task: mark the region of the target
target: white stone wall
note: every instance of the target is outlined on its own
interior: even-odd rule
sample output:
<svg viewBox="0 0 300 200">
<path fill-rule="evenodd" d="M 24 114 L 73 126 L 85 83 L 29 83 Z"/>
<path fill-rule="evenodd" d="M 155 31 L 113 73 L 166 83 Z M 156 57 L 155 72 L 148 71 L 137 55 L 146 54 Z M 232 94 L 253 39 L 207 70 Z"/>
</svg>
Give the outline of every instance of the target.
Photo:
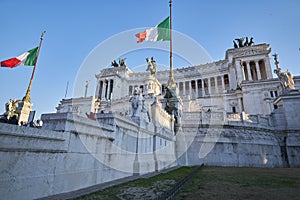
<svg viewBox="0 0 300 200">
<path fill-rule="evenodd" d="M 86 116 L 86 113 L 95 112 L 95 101 L 96 101 L 95 97 L 91 96 L 92 97 L 81 97 L 77 98 L 63 99 L 61 100 L 59 105 L 56 107 L 57 111 L 57 113 L 65 113 L 69 112 L 82 116 Z"/>
<path fill-rule="evenodd" d="M 178 159 L 178 163 L 182 165 L 200 165 L 202 164 L 214 166 L 227 166 L 250 167 L 286 167 L 287 165 L 291 167 L 299 167 L 300 165 L 299 159 L 300 141 L 299 143 L 300 137 L 299 132 L 287 135 L 286 144 L 282 144 L 281 140 L 283 140 L 284 134 L 278 134 L 267 129 L 262 129 L 242 127 L 223 126 L 219 127 L 210 126 L 199 129 L 190 125 L 183 128 L 183 135 L 177 136 L 177 144 L 181 144 L 177 149 L 177 153 L 186 149 L 188 150 Z M 287 153 L 287 162 L 282 155 L 284 154 L 283 149 L 286 149 Z"/>
<path fill-rule="evenodd" d="M 72 191 L 136 174 L 142 174 L 160 170 L 176 165 L 176 158 L 174 152 L 174 142 L 172 138 L 166 136 L 154 135 L 154 133 L 140 128 L 130 120 L 118 115 L 104 114 L 97 116 L 100 121 L 96 121 L 70 113 L 57 113 L 55 114 L 48 114 L 41 116 L 44 123 L 43 129 L 23 127 L 7 124 L 0 124 L 0 157 L 1 161 L 0 170 L 0 190 L 1 198 L 6 199 L 32 199 Z M 156 146 L 159 150 L 154 152 L 154 136 L 159 139 L 163 137 L 164 141 L 168 141 L 166 147 L 162 148 Z"/>
<path fill-rule="evenodd" d="M 76 134 L 68 132 L 60 132 L 50 131 L 33 128 L 22 127 L 6 124 L 1 124 L 0 129 L 0 136 L 1 140 L 0 149 L 0 156 L 1 160 L 0 171 L 0 188 L 1 198 L 6 199 L 32 199 L 75 190 L 97 184 L 131 175 L 130 173 L 122 172 L 107 167 L 96 159 L 91 153 L 87 151 L 80 137 Z M 105 138 L 90 135 L 86 135 L 86 140 L 88 140 L 92 146 L 96 146 L 100 142 L 107 145 L 109 144 L 109 140 Z M 103 156 L 108 156 L 108 153 Z"/>
</svg>

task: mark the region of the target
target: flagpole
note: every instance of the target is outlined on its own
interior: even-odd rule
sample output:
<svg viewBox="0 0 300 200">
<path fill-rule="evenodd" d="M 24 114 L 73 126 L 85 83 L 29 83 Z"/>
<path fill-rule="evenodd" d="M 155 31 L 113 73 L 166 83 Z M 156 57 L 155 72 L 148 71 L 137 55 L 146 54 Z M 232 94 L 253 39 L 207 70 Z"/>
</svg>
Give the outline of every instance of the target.
<svg viewBox="0 0 300 200">
<path fill-rule="evenodd" d="M 175 82 L 173 73 L 173 69 L 172 58 L 173 58 L 172 53 L 172 0 L 169 1 L 170 13 L 170 62 L 169 60 L 170 64 L 170 71 L 168 83 L 168 86 L 174 87 L 175 86 Z"/>
<path fill-rule="evenodd" d="M 37 54 L 36 58 L 36 62 L 35 62 L 33 70 L 31 76 L 29 84 L 27 89 L 26 94 L 23 99 L 23 101 L 28 102 L 28 103 L 31 101 L 30 94 L 31 89 L 32 85 L 32 81 L 34 77 L 36 67 L 38 59 L 39 54 L 43 39 L 45 32 L 46 31 L 43 31 L 41 37 L 40 36 L 40 41 Z"/>
<path fill-rule="evenodd" d="M 171 69 L 173 68 L 172 65 L 172 0 L 169 1 L 170 13 L 170 68 L 171 74 L 173 70 Z"/>
</svg>

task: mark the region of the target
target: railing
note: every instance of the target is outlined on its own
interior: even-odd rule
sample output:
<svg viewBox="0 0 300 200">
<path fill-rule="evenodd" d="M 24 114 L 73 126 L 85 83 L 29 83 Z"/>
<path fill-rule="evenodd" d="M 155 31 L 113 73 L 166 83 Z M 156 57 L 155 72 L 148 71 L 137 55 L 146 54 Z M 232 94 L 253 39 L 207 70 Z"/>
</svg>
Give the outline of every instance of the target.
<svg viewBox="0 0 300 200">
<path fill-rule="evenodd" d="M 192 178 L 193 178 L 195 174 L 197 174 L 199 170 L 200 170 L 202 166 L 203 168 L 203 164 L 199 166 L 188 175 L 181 180 L 177 183 L 170 189 L 162 194 L 156 197 L 155 200 L 168 200 L 172 199 L 175 195 L 175 194 L 179 192 L 179 191 L 185 184 L 186 183 Z"/>
</svg>

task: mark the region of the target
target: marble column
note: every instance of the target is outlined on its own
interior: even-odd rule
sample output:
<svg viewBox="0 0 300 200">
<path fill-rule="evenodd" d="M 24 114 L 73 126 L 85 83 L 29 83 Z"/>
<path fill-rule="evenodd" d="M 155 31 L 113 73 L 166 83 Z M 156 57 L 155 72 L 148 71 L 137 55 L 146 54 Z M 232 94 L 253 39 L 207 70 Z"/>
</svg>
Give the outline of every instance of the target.
<svg viewBox="0 0 300 200">
<path fill-rule="evenodd" d="M 106 81 L 105 80 L 101 81 L 103 82 L 102 87 L 102 91 L 101 98 L 104 99 L 105 99 L 106 85 Z"/>
<path fill-rule="evenodd" d="M 95 98 L 99 98 L 100 93 L 99 95 L 100 87 L 100 82 L 99 80 L 96 88 L 96 91 Z"/>
<path fill-rule="evenodd" d="M 206 96 L 205 95 L 204 84 L 204 80 L 202 78 L 201 81 L 202 89 L 201 87 L 202 91 L 202 97 Z"/>
<path fill-rule="evenodd" d="M 208 82 L 208 93 L 210 96 L 211 92 L 211 85 L 210 78 L 207 78 Z"/>
<path fill-rule="evenodd" d="M 221 78 L 222 85 L 222 89 L 223 91 L 221 92 L 224 92 L 225 88 L 224 75 L 222 75 Z"/>
<path fill-rule="evenodd" d="M 195 80 L 195 88 L 196 98 L 198 98 L 199 97 L 198 92 L 198 80 Z"/>
<path fill-rule="evenodd" d="M 107 97 L 105 98 L 110 99 L 110 94 L 111 90 L 110 92 L 110 86 L 111 82 L 112 81 L 108 80 L 107 94 Z"/>
<path fill-rule="evenodd" d="M 270 61 L 271 57 L 270 59 L 267 55 L 263 61 L 264 61 L 264 62 L 266 74 L 266 79 L 272 78 L 273 77 L 273 73 L 270 63 Z"/>
<path fill-rule="evenodd" d="M 192 97 L 192 85 L 190 80 L 189 82 L 189 95 L 191 99 Z"/>
<path fill-rule="evenodd" d="M 241 69 L 242 75 L 243 80 L 246 80 L 245 71 L 245 69 L 244 71 L 245 66 L 241 65 Z"/>
<path fill-rule="evenodd" d="M 215 86 L 215 93 L 218 94 L 219 93 L 218 86 L 217 75 L 215 78 L 214 76 Z"/>
<path fill-rule="evenodd" d="M 183 96 L 186 96 L 186 89 L 185 80 L 183 83 Z"/>
<path fill-rule="evenodd" d="M 250 65 L 249 61 L 246 62 L 247 68 L 248 80 L 252 80 L 251 70 L 250 69 Z"/>
<path fill-rule="evenodd" d="M 257 75 L 258 80 L 262 79 L 261 78 L 261 74 L 258 61 L 256 59 L 255 63 Z"/>
<path fill-rule="evenodd" d="M 242 107 L 241 98 L 239 98 L 237 99 L 238 103 L 238 109 L 240 109 L 236 112 L 242 112 Z"/>
</svg>

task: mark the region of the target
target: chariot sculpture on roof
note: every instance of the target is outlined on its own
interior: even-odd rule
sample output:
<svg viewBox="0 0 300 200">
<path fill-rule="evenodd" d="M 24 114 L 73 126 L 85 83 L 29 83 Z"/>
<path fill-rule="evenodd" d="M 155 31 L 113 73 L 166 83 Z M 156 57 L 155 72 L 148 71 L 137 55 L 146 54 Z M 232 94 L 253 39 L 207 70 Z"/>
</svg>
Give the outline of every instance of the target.
<svg viewBox="0 0 300 200">
<path fill-rule="evenodd" d="M 111 62 L 111 66 L 115 67 L 119 67 L 120 66 L 121 67 L 126 66 L 126 58 L 119 59 L 119 61 L 117 64 L 116 60 L 114 60 Z"/>
<path fill-rule="evenodd" d="M 243 38 L 238 38 L 234 40 L 233 39 L 234 47 L 235 48 L 239 48 L 248 46 L 252 46 L 254 44 L 253 39 L 253 37 L 250 38 L 250 42 L 248 38 L 249 37 L 241 37 Z M 239 43 L 234 42 L 236 41 Z M 245 43 L 244 41 L 245 39 Z"/>
</svg>

